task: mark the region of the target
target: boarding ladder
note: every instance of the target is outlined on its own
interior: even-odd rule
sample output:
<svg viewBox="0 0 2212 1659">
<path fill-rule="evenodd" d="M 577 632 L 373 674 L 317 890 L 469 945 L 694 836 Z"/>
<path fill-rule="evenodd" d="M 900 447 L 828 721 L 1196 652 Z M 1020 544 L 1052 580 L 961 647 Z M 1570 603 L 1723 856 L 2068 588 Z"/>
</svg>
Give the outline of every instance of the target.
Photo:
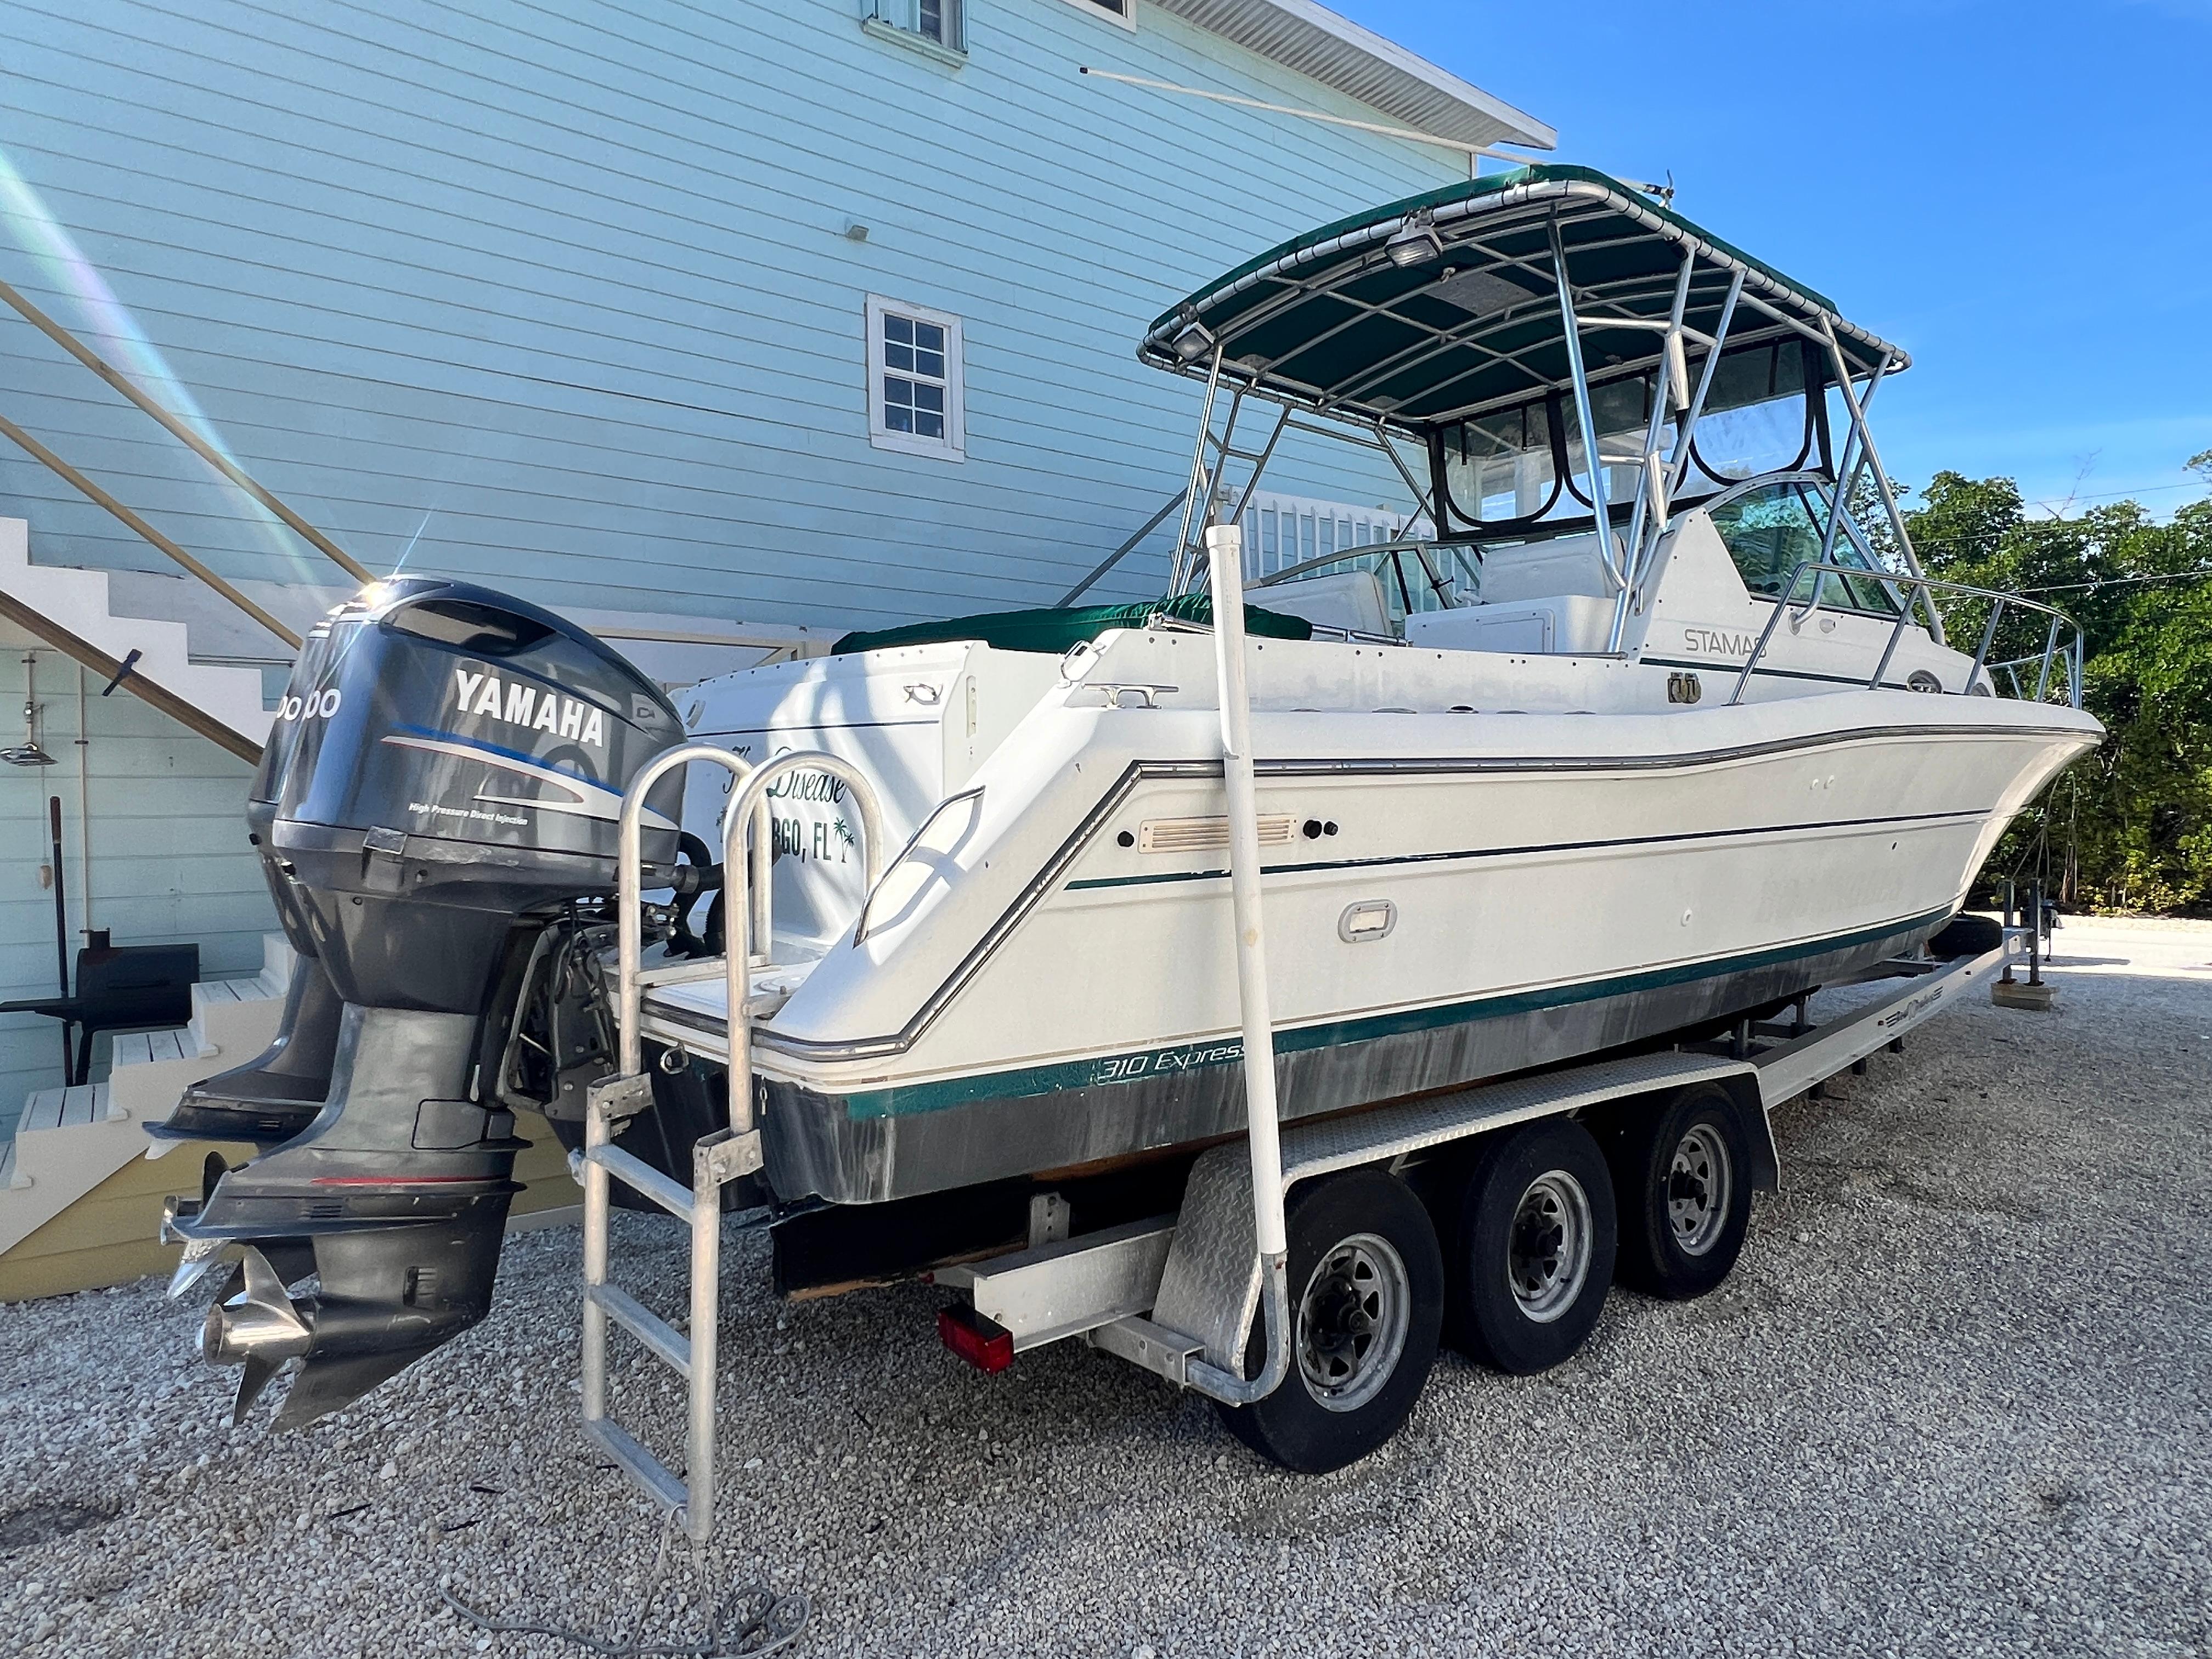
<svg viewBox="0 0 2212 1659">
<path fill-rule="evenodd" d="M 882 820 L 875 793 L 858 769 L 838 757 L 811 750 L 788 753 L 757 766 L 714 745 L 694 744 L 662 754 L 640 774 L 623 796 L 618 842 L 617 1069 L 587 1091 L 585 1122 L 581 1384 L 583 1429 L 695 1542 L 710 1535 L 714 1516 L 720 1252 L 723 1188 L 763 1167 L 762 1141 L 755 1109 L 750 1030 L 781 1000 L 752 993 L 753 969 L 769 966 L 772 928 L 767 792 L 775 781 L 799 769 L 825 772 L 849 787 L 862 819 L 867 890 L 872 895 L 882 874 Z M 733 775 L 724 827 L 725 951 L 721 956 L 643 964 L 642 836 L 648 794 L 663 776 L 693 762 L 720 765 Z M 728 1123 L 696 1142 L 690 1188 L 612 1144 L 623 1124 L 653 1104 L 651 1081 L 643 1066 L 643 996 L 652 988 L 723 979 L 727 1009 Z M 680 1330 L 608 1279 L 611 1181 L 617 1179 L 690 1226 L 690 1311 L 687 1328 Z M 607 1340 L 610 1319 L 685 1380 L 689 1396 L 685 1462 L 680 1477 L 608 1413 Z"/>
</svg>

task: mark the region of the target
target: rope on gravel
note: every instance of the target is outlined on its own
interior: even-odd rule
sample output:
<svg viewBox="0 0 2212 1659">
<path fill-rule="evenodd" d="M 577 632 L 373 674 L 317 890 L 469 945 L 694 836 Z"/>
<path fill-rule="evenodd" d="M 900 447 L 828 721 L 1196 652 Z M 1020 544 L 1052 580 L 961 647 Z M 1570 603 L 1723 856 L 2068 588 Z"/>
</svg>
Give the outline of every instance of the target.
<svg viewBox="0 0 2212 1659">
<path fill-rule="evenodd" d="M 663 1587 L 670 1533 L 665 1530 L 638 1620 L 638 1633 L 624 1642 L 603 1638 L 571 1626 L 496 1619 L 477 1610 L 442 1583 L 439 1593 L 446 1605 L 466 1621 L 490 1635 L 537 1635 L 563 1641 L 611 1659 L 761 1659 L 787 1648 L 802 1632 L 811 1615 L 811 1601 L 803 1593 L 781 1594 L 759 1584 L 733 1588 L 722 1595 L 702 1634 L 690 1640 L 649 1644 L 641 1640 L 645 1619 Z"/>
</svg>

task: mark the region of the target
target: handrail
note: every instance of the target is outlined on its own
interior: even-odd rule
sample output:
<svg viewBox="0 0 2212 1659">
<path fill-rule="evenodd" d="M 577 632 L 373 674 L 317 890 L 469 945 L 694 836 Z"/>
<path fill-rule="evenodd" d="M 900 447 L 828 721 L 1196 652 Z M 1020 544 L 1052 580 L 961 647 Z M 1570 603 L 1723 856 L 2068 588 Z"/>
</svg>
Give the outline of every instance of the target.
<svg viewBox="0 0 2212 1659">
<path fill-rule="evenodd" d="M 866 890 L 871 895 L 881 878 L 884 858 L 882 815 L 872 787 L 865 775 L 851 763 L 822 751 L 797 750 L 782 755 L 754 767 L 727 807 L 725 828 L 725 883 L 726 888 L 743 845 L 747 819 L 764 807 L 768 786 L 787 773 L 805 769 L 821 771 L 848 784 L 861 814 Z M 751 956 L 744 951 L 731 951 L 726 928 L 725 945 L 730 1000 L 726 1019 L 729 1111 L 732 1130 L 742 1134 L 751 1128 L 753 1078 L 750 1037 L 745 1027 L 750 993 Z M 769 940 L 757 941 L 765 963 Z M 741 886 L 751 884 L 740 875 Z"/>
<path fill-rule="evenodd" d="M 812 751 L 791 752 L 757 765 L 712 744 L 689 744 L 656 757 L 625 789 L 619 817 L 617 867 L 617 1075 L 609 1081 L 634 1092 L 637 1110 L 651 1100 L 642 1054 L 642 822 L 648 794 L 661 777 L 696 760 L 721 765 L 738 781 L 725 811 L 723 842 L 726 918 L 722 957 L 727 1041 L 726 1127 L 701 1138 L 693 1149 L 694 1180 L 687 1200 L 677 1182 L 647 1186 L 654 1176 L 615 1148 L 611 1109 L 596 1097 L 606 1084 L 596 1084 L 586 1112 L 581 1408 L 586 1431 L 680 1517 L 694 1542 L 705 1542 L 714 1522 L 720 1194 L 725 1182 L 762 1165 L 754 1117 L 750 1015 L 751 968 L 771 957 L 767 895 L 772 854 L 766 791 L 775 780 L 799 769 L 824 771 L 848 784 L 861 811 L 870 891 L 882 876 L 882 821 L 872 788 L 858 769 L 836 757 Z M 670 1331 L 658 1347 L 644 1316 L 607 1283 L 611 1170 L 654 1195 L 690 1224 L 692 1265 L 688 1343 Z M 609 1419 L 605 1338 L 611 1312 L 685 1375 L 689 1393 L 684 1474 L 680 1481 Z M 744 938 L 749 916 L 756 936 Z"/>
<path fill-rule="evenodd" d="M 0 416 L 0 434 L 11 441 L 248 616 L 292 649 L 297 650 L 302 643 L 301 636 L 131 509 L 101 486 L 43 445 L 29 433 L 4 416 Z"/>
<path fill-rule="evenodd" d="M 2032 660 L 2041 663 L 2035 691 L 2027 701 L 2045 701 L 2053 657 L 2062 657 L 2067 665 L 2068 705 L 2081 707 L 2083 637 L 2080 623 L 2057 608 L 2022 596 L 1912 574 L 1893 572 L 1822 560 L 1801 561 L 1773 599 L 1774 609 L 1738 677 L 1728 702 L 1732 706 L 1741 702 L 1751 678 L 1785 612 L 1794 610 L 1793 632 L 1825 606 L 1821 594 L 1826 575 L 1875 581 L 1908 591 L 1899 602 L 1896 620 L 1867 686 L 1878 690 L 1900 643 L 1917 598 L 1932 619 L 1936 615 L 1933 597 L 1935 591 L 1989 602 L 1992 611 L 1960 695 L 1971 694 L 1978 680 L 1986 680 L 1994 692 L 1994 670 L 1985 662 L 2005 608 L 2014 607 L 2051 618 L 2041 657 L 2023 658 L 1994 666 L 2012 670 Z M 1808 574 L 1814 577 L 1811 592 L 1800 609 L 1793 596 Z M 2071 641 L 2063 654 L 2057 648 L 2060 624 L 2071 630 Z M 2020 679 L 2015 671 L 2011 678 L 2017 696 Z"/>
<path fill-rule="evenodd" d="M 1293 580 L 1308 572 L 1354 558 L 1390 556 L 1407 610 L 1412 611 L 1410 586 L 1406 581 L 1401 562 L 1402 554 L 1411 552 L 1421 565 L 1424 582 L 1435 594 L 1443 609 L 1456 608 L 1449 592 L 1448 580 L 1442 575 L 1430 556 L 1431 549 L 1439 544 L 1434 538 L 1401 538 L 1348 548 L 1310 558 L 1273 573 L 1249 584 L 1252 592 Z"/>
<path fill-rule="evenodd" d="M 176 416 L 10 285 L 0 280 L 0 299 L 145 413 L 358 581 L 367 584 L 376 580 L 373 574 Z"/>
</svg>

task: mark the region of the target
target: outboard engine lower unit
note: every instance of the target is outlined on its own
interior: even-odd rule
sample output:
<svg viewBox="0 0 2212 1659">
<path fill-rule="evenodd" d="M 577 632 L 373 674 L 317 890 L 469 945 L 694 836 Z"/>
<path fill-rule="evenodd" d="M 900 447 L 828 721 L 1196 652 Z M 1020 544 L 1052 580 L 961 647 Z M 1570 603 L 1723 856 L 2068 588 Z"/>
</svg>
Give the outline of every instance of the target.
<svg viewBox="0 0 2212 1659">
<path fill-rule="evenodd" d="M 346 1402 L 481 1319 L 488 1310 L 519 1148 L 497 1075 L 504 1032 L 485 1033 L 500 989 L 547 927 L 567 925 L 615 891 L 619 806 L 628 780 L 683 736 L 680 719 L 660 690 L 608 647 L 553 614 L 454 580 L 410 577 L 372 586 L 311 631 L 285 696 L 248 803 L 249 827 L 297 964 L 279 1036 L 259 1059 L 194 1087 L 161 1134 L 256 1142 L 259 1155 L 234 1169 L 212 1158 L 201 1199 L 173 1200 L 167 1231 L 187 1244 L 177 1288 L 236 1256 L 224 1293 L 208 1315 L 204 1348 L 210 1359 L 245 1365 L 234 1421 L 286 1360 L 301 1362 L 277 1425 L 304 1424 Z M 645 815 L 647 865 L 674 865 L 681 777 L 672 773 Z M 286 1287 L 313 1273 L 319 1287 L 295 1301 Z"/>
</svg>

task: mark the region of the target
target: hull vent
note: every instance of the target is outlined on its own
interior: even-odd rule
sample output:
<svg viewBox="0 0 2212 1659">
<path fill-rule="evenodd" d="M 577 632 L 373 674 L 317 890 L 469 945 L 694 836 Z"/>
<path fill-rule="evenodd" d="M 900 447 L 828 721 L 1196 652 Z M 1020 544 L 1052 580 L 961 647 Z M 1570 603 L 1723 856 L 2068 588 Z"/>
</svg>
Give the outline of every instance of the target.
<svg viewBox="0 0 2212 1659">
<path fill-rule="evenodd" d="M 1224 849 L 1231 844 L 1226 817 L 1196 817 L 1144 821 L 1139 827 L 1139 851 L 1146 854 L 1169 854 Z M 1262 815 L 1257 819 L 1258 840 L 1261 847 L 1288 845 L 1293 839 L 1295 818 L 1289 815 Z"/>
</svg>

